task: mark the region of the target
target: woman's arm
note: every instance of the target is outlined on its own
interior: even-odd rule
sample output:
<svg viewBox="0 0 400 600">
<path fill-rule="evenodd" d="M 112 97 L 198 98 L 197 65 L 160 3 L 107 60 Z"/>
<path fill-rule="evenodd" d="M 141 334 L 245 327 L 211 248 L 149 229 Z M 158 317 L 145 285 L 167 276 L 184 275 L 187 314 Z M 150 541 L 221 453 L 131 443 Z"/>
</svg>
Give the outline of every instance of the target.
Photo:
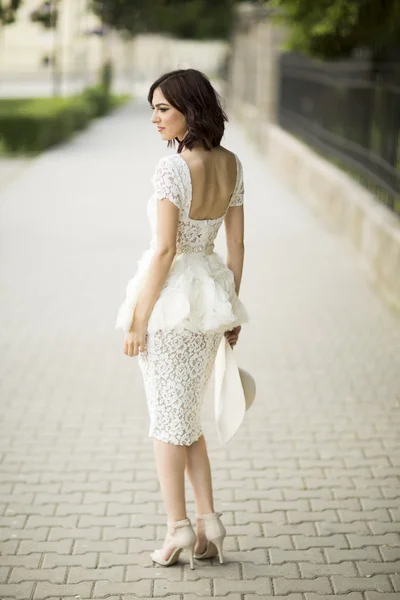
<svg viewBox="0 0 400 600">
<path fill-rule="evenodd" d="M 148 275 L 145 283 L 139 295 L 135 313 L 136 317 L 142 320 L 148 321 L 154 306 L 164 285 L 173 260 L 176 254 L 176 240 L 178 224 L 179 209 L 171 202 L 165 198 L 158 202 L 157 227 L 157 247 L 149 266 Z"/>
<path fill-rule="evenodd" d="M 245 250 L 244 241 L 244 214 L 243 205 L 238 206 L 231 206 L 228 210 L 224 220 L 226 233 L 227 253 L 227 267 L 234 273 L 235 288 L 236 294 L 239 295 L 242 276 Z"/>
<path fill-rule="evenodd" d="M 125 337 L 125 354 L 136 356 L 140 349 L 144 350 L 145 337 L 149 318 L 166 280 L 176 252 L 176 241 L 178 224 L 179 208 L 168 199 L 164 198 L 158 202 L 157 212 L 157 247 L 149 265 L 147 278 L 139 295 L 128 332 Z"/>
</svg>

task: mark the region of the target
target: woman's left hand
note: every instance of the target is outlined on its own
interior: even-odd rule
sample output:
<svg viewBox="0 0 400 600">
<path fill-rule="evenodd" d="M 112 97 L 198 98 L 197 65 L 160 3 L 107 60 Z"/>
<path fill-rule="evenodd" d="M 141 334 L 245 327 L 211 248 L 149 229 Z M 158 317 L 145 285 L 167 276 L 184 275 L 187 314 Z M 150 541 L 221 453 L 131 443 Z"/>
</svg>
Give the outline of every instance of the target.
<svg viewBox="0 0 400 600">
<path fill-rule="evenodd" d="M 132 324 L 129 331 L 125 334 L 124 341 L 124 353 L 131 357 L 136 356 L 140 353 L 145 351 L 147 328 L 148 320 L 142 320 L 134 317 Z"/>
</svg>

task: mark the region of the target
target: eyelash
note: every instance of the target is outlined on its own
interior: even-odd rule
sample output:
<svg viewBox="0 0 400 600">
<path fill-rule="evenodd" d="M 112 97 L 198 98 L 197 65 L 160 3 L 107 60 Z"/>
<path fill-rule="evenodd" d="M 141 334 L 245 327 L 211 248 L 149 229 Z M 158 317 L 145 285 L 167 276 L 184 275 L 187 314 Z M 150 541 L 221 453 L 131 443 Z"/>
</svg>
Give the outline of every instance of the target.
<svg viewBox="0 0 400 600">
<path fill-rule="evenodd" d="M 159 110 L 162 112 L 165 112 L 169 109 L 165 108 L 160 108 Z M 155 110 L 154 107 L 151 107 L 151 110 Z"/>
</svg>

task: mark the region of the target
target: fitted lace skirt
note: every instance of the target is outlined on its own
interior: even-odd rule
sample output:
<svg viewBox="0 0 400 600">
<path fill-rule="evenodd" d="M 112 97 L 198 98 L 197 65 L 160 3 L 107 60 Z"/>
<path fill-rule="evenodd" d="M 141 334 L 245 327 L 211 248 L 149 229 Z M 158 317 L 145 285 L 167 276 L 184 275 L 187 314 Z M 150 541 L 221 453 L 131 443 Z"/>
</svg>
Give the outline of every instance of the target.
<svg viewBox="0 0 400 600">
<path fill-rule="evenodd" d="M 164 330 L 160 329 L 153 332 L 147 332 L 145 351 L 138 354 L 138 363 L 142 372 L 150 419 L 149 437 L 177 445 L 189 445 L 198 440 L 202 434 L 201 416 L 205 391 L 211 375 L 220 341 L 224 334 L 220 332 L 195 332 L 188 330 Z"/>
</svg>

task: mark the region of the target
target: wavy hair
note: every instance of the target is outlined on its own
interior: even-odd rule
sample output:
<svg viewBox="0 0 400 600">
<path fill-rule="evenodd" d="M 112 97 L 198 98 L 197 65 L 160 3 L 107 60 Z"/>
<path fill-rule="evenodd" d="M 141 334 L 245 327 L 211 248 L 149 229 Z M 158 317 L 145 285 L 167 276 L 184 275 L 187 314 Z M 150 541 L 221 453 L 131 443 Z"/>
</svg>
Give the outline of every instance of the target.
<svg viewBox="0 0 400 600">
<path fill-rule="evenodd" d="M 161 76 L 150 86 L 147 100 L 152 105 L 155 88 L 160 88 L 167 101 L 185 116 L 188 132 L 182 141 L 177 138 L 168 141 L 168 147 L 175 146 L 175 141 L 179 142 L 177 153 L 181 153 L 184 147 L 191 149 L 198 145 L 203 145 L 205 149 L 210 150 L 220 144 L 225 128 L 224 123 L 229 119 L 222 108 L 220 96 L 203 73 L 195 69 L 190 68 L 171 71 Z"/>
</svg>

